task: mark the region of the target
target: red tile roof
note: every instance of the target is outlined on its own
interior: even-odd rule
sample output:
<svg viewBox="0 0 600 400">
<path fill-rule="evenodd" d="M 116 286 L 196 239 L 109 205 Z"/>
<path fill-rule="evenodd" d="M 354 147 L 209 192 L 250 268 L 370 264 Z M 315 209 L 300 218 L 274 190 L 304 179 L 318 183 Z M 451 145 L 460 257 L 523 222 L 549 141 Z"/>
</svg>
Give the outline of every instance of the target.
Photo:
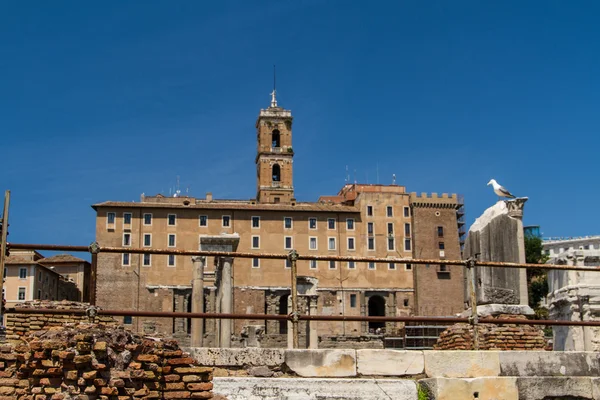
<svg viewBox="0 0 600 400">
<path fill-rule="evenodd" d="M 53 256 L 46 258 L 44 258 L 37 261 L 40 263 L 46 264 L 57 263 L 78 263 L 87 262 L 87 261 L 69 254 L 61 254 Z"/>
</svg>

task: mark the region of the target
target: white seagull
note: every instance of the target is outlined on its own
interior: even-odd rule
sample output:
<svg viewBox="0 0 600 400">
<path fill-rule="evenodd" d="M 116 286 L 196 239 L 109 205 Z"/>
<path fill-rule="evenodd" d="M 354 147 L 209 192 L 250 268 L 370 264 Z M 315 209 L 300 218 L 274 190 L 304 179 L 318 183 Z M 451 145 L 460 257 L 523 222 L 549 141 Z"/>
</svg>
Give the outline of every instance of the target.
<svg viewBox="0 0 600 400">
<path fill-rule="evenodd" d="M 515 198 L 515 196 L 511 194 L 508 190 L 499 184 L 497 183 L 495 179 L 491 179 L 488 183 L 487 185 L 492 185 L 495 193 L 500 197 L 513 198 Z"/>
</svg>

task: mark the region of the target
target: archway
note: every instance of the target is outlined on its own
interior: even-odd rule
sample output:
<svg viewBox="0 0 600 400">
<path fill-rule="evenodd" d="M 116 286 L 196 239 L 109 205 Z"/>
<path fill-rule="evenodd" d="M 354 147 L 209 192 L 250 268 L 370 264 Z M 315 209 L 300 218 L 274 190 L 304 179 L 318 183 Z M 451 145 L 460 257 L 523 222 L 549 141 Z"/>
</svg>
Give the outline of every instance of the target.
<svg viewBox="0 0 600 400">
<path fill-rule="evenodd" d="M 382 296 L 375 295 L 369 297 L 368 304 L 368 316 L 385 316 L 385 301 Z M 384 329 L 385 326 L 385 322 L 377 322 L 369 321 L 369 333 L 375 333 L 378 328 Z"/>
</svg>

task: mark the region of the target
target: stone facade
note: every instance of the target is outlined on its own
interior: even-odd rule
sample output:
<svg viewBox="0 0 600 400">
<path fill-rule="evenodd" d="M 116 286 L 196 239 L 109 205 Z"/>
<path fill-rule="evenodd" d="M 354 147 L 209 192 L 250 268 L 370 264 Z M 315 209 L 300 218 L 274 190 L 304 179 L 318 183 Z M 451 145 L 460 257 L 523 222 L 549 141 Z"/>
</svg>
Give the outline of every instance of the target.
<svg viewBox="0 0 600 400">
<path fill-rule="evenodd" d="M 407 193 L 403 186 L 347 184 L 334 196 L 323 196 L 316 202 L 297 202 L 294 197 L 292 175 L 293 162 L 291 112 L 278 107 L 261 110 L 257 123 L 257 198 L 249 200 L 215 200 L 210 193 L 203 199 L 188 197 L 143 196 L 140 202 L 103 202 L 93 206 L 96 211 L 96 239 L 101 246 L 198 249 L 201 237 L 237 233 L 239 237 L 238 252 L 287 254 L 293 248 L 301 255 L 325 256 L 426 257 L 438 258 L 440 242 L 435 235 L 438 226 L 445 230 L 444 244 L 447 258 L 460 258 L 457 210 L 461 205 L 456 195 L 419 195 Z M 411 264 L 311 261 L 301 260 L 297 262 L 298 275 L 318 278 L 316 314 L 391 316 L 422 314 L 448 315 L 462 311 L 464 303 L 461 290 L 463 277 L 461 269 L 438 273 L 435 265 L 418 275 Z M 190 297 L 193 266 L 191 257 L 142 254 L 113 254 L 99 253 L 98 258 L 97 304 L 107 309 L 170 311 L 191 311 Z M 288 314 L 291 275 L 287 260 L 257 259 L 237 258 L 233 264 L 233 313 Z M 397 334 L 404 325 L 397 323 L 317 322 L 318 335 L 348 335 L 360 337 L 376 333 Z M 250 326 L 264 325 L 263 346 L 285 344 L 286 322 L 237 320 L 233 324 L 234 342 L 247 343 Z M 134 330 L 170 334 L 183 338 L 190 332 L 185 322 L 162 319 L 132 318 L 122 321 Z M 207 257 L 204 273 L 204 311 L 216 311 L 214 257 Z M 206 320 L 204 338 L 214 333 L 214 321 Z M 420 293 L 422 307 L 414 308 Z M 310 307 L 301 304 L 303 313 Z M 273 171 L 274 163 L 278 164 L 279 170 Z M 414 285 L 419 276 L 422 284 Z"/>
</svg>

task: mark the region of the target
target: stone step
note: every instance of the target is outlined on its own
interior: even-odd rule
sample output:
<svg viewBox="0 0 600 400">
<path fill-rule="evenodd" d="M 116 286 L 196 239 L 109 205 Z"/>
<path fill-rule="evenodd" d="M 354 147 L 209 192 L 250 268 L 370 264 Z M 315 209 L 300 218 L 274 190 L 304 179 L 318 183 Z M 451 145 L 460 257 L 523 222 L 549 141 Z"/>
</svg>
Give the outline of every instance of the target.
<svg viewBox="0 0 600 400">
<path fill-rule="evenodd" d="M 258 378 L 236 377 L 214 377 L 213 382 L 213 393 L 223 395 L 229 400 L 322 400 L 331 399 L 339 400 L 343 399 L 350 400 L 377 400 L 381 399 L 396 400 L 417 400 L 417 387 L 415 381 L 403 379 L 355 379 L 333 378 Z"/>
</svg>

